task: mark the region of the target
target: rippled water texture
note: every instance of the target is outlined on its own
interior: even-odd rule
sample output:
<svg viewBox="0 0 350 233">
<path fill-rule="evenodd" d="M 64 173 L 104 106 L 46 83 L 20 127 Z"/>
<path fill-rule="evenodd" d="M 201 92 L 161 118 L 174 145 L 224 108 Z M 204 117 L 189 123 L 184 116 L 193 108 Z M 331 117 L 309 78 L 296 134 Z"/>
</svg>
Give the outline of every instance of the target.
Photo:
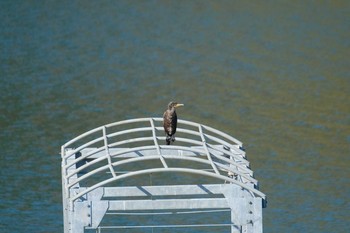
<svg viewBox="0 0 350 233">
<path fill-rule="evenodd" d="M 187 105 L 178 112 L 180 118 L 203 123 L 224 131 L 243 141 L 261 190 L 268 195 L 268 206 L 263 212 L 265 232 L 349 232 L 350 206 L 349 202 L 350 102 L 350 39 L 350 1 L 68 1 L 5 1 L 0 1 L 0 88 L 0 146 L 1 150 L 0 232 L 63 232 L 60 171 L 60 146 L 72 138 L 95 127 L 115 121 L 139 117 L 160 116 L 169 100 L 176 100 Z"/>
</svg>

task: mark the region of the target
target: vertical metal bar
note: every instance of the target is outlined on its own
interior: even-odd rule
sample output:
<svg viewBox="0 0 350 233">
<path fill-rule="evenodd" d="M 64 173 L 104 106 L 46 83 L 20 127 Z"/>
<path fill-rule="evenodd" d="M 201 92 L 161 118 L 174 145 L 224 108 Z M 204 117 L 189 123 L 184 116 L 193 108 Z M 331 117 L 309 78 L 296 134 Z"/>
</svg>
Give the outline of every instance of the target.
<svg viewBox="0 0 350 233">
<path fill-rule="evenodd" d="M 152 133 L 155 146 L 156 146 L 157 152 L 164 167 L 164 168 L 168 168 L 168 164 L 167 166 L 166 162 L 161 153 L 161 151 L 157 140 L 155 127 L 154 123 L 154 119 L 152 118 L 150 118 L 150 122 L 152 129 Z"/>
<path fill-rule="evenodd" d="M 64 233 L 69 233 L 69 217 L 68 208 L 69 210 L 68 203 L 68 197 L 69 199 L 68 192 L 69 194 L 66 184 L 67 180 L 66 178 L 67 172 L 65 168 L 64 168 L 67 163 L 65 157 L 65 148 L 63 145 L 61 148 L 62 166 L 61 165 L 62 180 L 62 189 L 63 207 L 63 213 L 64 229 Z"/>
<path fill-rule="evenodd" d="M 65 197 L 69 198 L 69 192 L 67 186 L 68 181 L 67 177 L 68 173 L 67 172 L 67 168 L 64 167 L 67 165 L 67 158 L 65 158 L 65 148 L 63 145 L 61 148 L 61 154 L 62 160 L 61 167 L 62 179 L 62 183 L 64 186 L 62 188 L 63 191 L 64 189 L 67 196 Z"/>
<path fill-rule="evenodd" d="M 211 165 L 214 170 L 216 174 L 220 175 L 220 174 L 215 164 L 213 163 L 210 152 L 209 152 L 205 138 L 203 133 L 202 126 L 200 125 L 197 127 L 199 128 L 199 132 L 201 137 L 204 149 L 207 155 L 208 160 L 210 161 Z"/>
<path fill-rule="evenodd" d="M 106 155 L 108 162 L 110 171 L 111 171 L 113 177 L 117 177 L 116 176 L 114 169 L 112 165 L 111 156 L 109 150 L 107 137 L 106 130 L 106 126 L 104 126 L 103 129 L 104 146 L 105 146 Z"/>
</svg>

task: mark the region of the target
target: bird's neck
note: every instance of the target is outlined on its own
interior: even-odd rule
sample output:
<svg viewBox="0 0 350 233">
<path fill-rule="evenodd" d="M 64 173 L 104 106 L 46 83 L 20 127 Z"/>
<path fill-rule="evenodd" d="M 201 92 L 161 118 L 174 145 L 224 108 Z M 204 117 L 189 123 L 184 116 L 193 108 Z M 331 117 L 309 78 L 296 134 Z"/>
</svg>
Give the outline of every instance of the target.
<svg viewBox="0 0 350 233">
<path fill-rule="evenodd" d="M 169 113 L 170 117 L 171 117 L 175 115 L 176 113 L 175 108 L 170 108 L 172 109 L 168 109 L 168 110 L 170 114 Z"/>
</svg>

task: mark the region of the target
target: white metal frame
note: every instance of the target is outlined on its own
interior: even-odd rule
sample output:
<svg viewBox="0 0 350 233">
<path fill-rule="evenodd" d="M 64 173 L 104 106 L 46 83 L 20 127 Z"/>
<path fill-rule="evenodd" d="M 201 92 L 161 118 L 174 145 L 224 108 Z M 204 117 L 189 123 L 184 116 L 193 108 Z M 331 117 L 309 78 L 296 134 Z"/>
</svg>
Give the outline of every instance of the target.
<svg viewBox="0 0 350 233">
<path fill-rule="evenodd" d="M 109 212 L 124 211 L 161 211 L 165 215 L 167 210 L 216 211 L 227 209 L 231 212 L 231 221 L 229 225 L 232 232 L 262 232 L 262 209 L 266 203 L 266 196 L 258 190 L 258 181 L 254 178 L 240 141 L 225 133 L 205 125 L 179 119 L 176 140 L 173 145 L 165 145 L 165 136 L 162 125 L 162 118 L 140 118 L 117 122 L 99 127 L 89 131 L 71 140 L 62 146 L 61 150 L 62 162 L 62 185 L 64 216 L 64 232 L 82 233 L 86 229 L 104 229 L 100 224 L 102 219 Z M 135 177 L 159 173 L 174 173 L 189 174 L 217 179 L 216 184 L 165 185 L 155 186 L 142 184 L 138 187 L 118 187 L 111 185 L 119 181 Z M 150 168 L 142 168 L 131 171 L 120 171 L 121 166 L 146 162 L 148 161 L 160 161 L 161 166 L 157 166 Z M 208 170 L 189 167 L 174 167 L 170 165 L 170 161 L 185 161 L 209 166 Z M 142 226 L 156 228 L 165 227 L 188 227 L 194 225 L 192 225 Z M 115 226 L 103 227 L 118 230 L 129 228 L 127 226 Z M 102 176 L 107 178 L 95 182 L 92 178 Z M 92 183 L 88 187 L 81 184 L 91 179 Z M 137 199 L 145 196 L 152 196 L 151 200 Z M 216 224 L 203 224 L 199 227 L 210 227 Z M 171 197 L 163 199 L 156 199 L 158 195 Z M 202 194 L 206 198 L 194 198 Z M 220 199 L 214 194 L 223 194 Z M 135 146 L 127 147 L 134 142 Z M 113 197 L 119 200 L 107 199 Z M 132 197 L 132 200 L 122 198 Z M 135 137 L 138 133 L 142 136 Z"/>
</svg>

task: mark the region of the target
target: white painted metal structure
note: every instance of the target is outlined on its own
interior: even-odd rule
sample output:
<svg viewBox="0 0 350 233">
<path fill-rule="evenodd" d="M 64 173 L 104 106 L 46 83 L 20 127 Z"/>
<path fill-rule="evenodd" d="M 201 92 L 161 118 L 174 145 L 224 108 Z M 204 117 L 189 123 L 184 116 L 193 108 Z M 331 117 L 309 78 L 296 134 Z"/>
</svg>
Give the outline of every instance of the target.
<svg viewBox="0 0 350 233">
<path fill-rule="evenodd" d="M 162 125 L 162 118 L 141 118 L 112 123 L 89 131 L 73 139 L 62 146 L 62 179 L 64 226 L 64 233 L 103 232 L 124 232 L 128 229 L 133 229 L 138 232 L 153 232 L 160 228 L 162 232 L 172 232 L 176 229 L 193 229 L 200 228 L 200 232 L 215 228 L 215 232 L 247 232 L 262 233 L 262 209 L 266 204 L 266 196 L 258 190 L 258 181 L 254 178 L 240 141 L 220 131 L 204 125 L 179 119 L 175 143 L 165 146 L 165 136 Z"/>
</svg>

